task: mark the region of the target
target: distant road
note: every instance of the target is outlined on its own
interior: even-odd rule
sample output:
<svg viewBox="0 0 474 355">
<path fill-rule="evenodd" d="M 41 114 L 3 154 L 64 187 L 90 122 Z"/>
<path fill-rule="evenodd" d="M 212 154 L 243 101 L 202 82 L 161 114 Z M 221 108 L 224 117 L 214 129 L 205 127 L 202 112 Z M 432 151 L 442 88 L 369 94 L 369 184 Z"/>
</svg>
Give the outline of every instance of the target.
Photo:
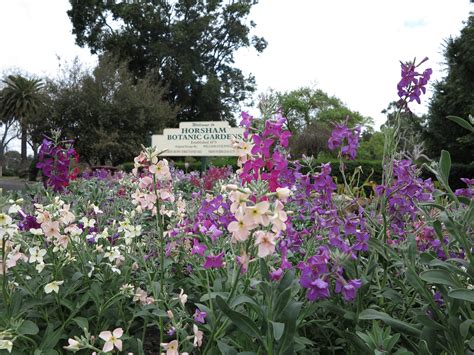
<svg viewBox="0 0 474 355">
<path fill-rule="evenodd" d="M 0 177 L 0 188 L 2 188 L 4 192 L 11 191 L 24 191 L 26 188 L 26 184 L 30 184 L 32 183 L 25 180 L 14 177 Z"/>
</svg>

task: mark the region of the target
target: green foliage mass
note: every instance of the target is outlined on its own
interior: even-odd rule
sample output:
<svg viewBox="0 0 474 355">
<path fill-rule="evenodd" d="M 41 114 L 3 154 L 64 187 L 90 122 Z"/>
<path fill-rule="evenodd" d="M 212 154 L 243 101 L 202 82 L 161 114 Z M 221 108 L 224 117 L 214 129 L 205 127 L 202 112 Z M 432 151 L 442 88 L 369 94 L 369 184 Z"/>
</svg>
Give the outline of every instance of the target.
<svg viewBox="0 0 474 355">
<path fill-rule="evenodd" d="M 234 67 L 234 53 L 238 48 L 253 47 L 259 52 L 265 50 L 266 42 L 262 37 L 250 36 L 250 31 L 255 25 L 252 21 L 248 22 L 247 17 L 252 7 L 258 1 L 234 1 L 233 2 L 185 0 L 172 1 L 166 0 L 126 1 L 88 1 L 70 0 L 71 8 L 68 12 L 77 44 L 81 46 L 88 46 L 92 53 L 110 52 L 122 61 L 126 61 L 131 72 L 138 77 L 149 75 L 157 82 L 166 83 L 166 98 L 169 103 L 182 109 L 178 113 L 179 120 L 231 120 L 233 111 L 238 108 L 239 103 L 247 98 L 254 89 L 254 78 L 250 76 L 246 77 L 239 68 Z"/>
<path fill-rule="evenodd" d="M 473 161 L 474 133 L 470 133 L 455 123 L 447 119 L 448 114 L 468 119 L 469 115 L 474 115 L 474 16 L 471 15 L 468 20 L 459 37 L 446 40 L 444 53 L 447 69 L 447 74 L 445 78 L 435 83 L 433 97 L 430 103 L 427 130 L 425 140 L 431 156 L 435 157 L 440 155 L 441 149 L 447 149 L 452 155 L 454 161 L 458 162 L 469 163 Z"/>
<path fill-rule="evenodd" d="M 136 81 L 123 64 L 118 64 L 111 59 L 103 57 L 99 64 L 92 73 L 81 71 L 80 67 L 76 66 L 66 70 L 63 78 L 48 81 L 47 88 L 49 100 L 41 125 L 37 127 L 33 136 L 41 138 L 41 133 L 56 128 L 61 129 L 64 136 L 76 140 L 75 147 L 82 160 L 90 164 L 109 164 L 116 165 L 122 162 L 131 160 L 138 152 L 141 146 L 149 140 L 150 135 L 166 127 L 174 125 L 176 114 L 176 110 L 162 99 L 164 90 L 151 82 L 149 76 Z"/>
</svg>

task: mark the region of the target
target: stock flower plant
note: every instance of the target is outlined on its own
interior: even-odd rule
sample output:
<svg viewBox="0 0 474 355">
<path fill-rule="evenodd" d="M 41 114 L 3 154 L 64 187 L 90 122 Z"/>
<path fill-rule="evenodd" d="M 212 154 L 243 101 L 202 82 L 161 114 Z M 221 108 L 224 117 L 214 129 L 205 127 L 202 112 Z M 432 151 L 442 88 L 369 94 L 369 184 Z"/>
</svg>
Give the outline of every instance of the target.
<svg viewBox="0 0 474 355">
<path fill-rule="evenodd" d="M 350 120 L 335 125 L 327 146 L 338 153 L 343 182 L 334 180 L 331 164 L 315 165 L 313 159 L 290 160 L 287 120 L 279 113 L 268 112 L 261 120 L 243 112 L 244 140 L 233 142 L 237 155 L 238 170 L 212 168 L 204 174 L 177 170 L 154 148 L 146 148 L 135 158 L 133 173 L 85 172 L 80 179 L 70 165 L 78 159 L 71 142 L 43 141 L 38 166 L 46 178 L 44 188 L 23 196 L 3 196 L 0 217 L 0 273 L 2 292 L 0 307 L 0 352 L 36 354 L 78 353 L 83 354 L 125 353 L 130 354 L 323 354 L 327 353 L 460 354 L 474 350 L 473 309 L 473 178 L 462 179 L 468 187 L 453 192 L 447 183 L 451 159 L 445 151 L 439 163 L 427 167 L 437 179 L 420 179 L 418 166 L 397 156 L 397 122 L 386 130 L 383 179 L 369 192 L 345 176 L 345 159 L 355 159 L 362 129 L 350 126 Z M 398 86 L 402 111 L 423 95 L 432 70 L 419 71 L 422 63 L 402 63 L 402 78 Z"/>
</svg>

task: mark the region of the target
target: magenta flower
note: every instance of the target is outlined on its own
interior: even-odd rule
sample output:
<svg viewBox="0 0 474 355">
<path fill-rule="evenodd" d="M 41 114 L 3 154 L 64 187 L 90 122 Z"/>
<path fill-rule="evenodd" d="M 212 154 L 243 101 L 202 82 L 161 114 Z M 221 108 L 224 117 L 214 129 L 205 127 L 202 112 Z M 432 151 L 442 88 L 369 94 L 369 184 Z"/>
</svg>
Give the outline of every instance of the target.
<svg viewBox="0 0 474 355">
<path fill-rule="evenodd" d="M 283 275 L 283 269 L 281 268 L 276 269 L 278 270 L 271 271 L 269 276 L 271 281 L 276 281 L 280 280 Z"/>
<path fill-rule="evenodd" d="M 426 56 L 420 63 L 416 64 L 416 59 L 410 62 L 401 63 L 401 79 L 397 86 L 398 92 L 401 102 L 405 103 L 415 101 L 417 101 L 419 105 L 421 102 L 420 97 L 422 93 L 425 94 L 426 92 L 426 86 L 429 80 L 432 73 L 432 69 L 430 68 L 427 69 L 422 73 L 417 72 L 416 69 L 422 64 L 428 60 Z"/>
<path fill-rule="evenodd" d="M 272 139 L 265 139 L 261 137 L 258 135 L 253 135 L 252 137 L 255 145 L 254 146 L 251 151 L 252 154 L 260 154 L 267 159 L 270 155 L 270 148 L 274 142 Z"/>
<path fill-rule="evenodd" d="M 191 250 L 191 254 L 193 255 L 197 254 L 201 256 L 203 256 L 205 251 L 207 250 L 207 246 L 203 244 L 200 244 L 198 239 L 194 238 L 193 241 L 193 246 Z"/>
<path fill-rule="evenodd" d="M 334 150 L 341 147 L 341 154 L 351 160 L 355 159 L 357 151 L 359 145 L 360 135 L 361 128 L 358 126 L 352 129 L 348 128 L 346 120 L 346 124 L 336 124 L 334 128 L 328 141 L 328 146 L 330 150 Z M 343 145 L 345 140 L 348 144 Z"/>
<path fill-rule="evenodd" d="M 224 252 L 219 253 L 221 254 L 216 255 L 212 255 L 206 256 L 205 262 L 203 265 L 204 268 L 207 269 L 215 268 L 219 268 L 223 267 L 223 260 Z"/>
</svg>

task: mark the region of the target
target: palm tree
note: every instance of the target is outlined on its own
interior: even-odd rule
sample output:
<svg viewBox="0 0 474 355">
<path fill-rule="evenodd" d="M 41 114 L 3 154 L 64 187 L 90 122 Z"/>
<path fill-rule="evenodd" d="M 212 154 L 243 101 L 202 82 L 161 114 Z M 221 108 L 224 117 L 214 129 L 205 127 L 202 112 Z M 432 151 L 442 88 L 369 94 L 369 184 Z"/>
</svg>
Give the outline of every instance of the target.
<svg viewBox="0 0 474 355">
<path fill-rule="evenodd" d="M 38 79 L 29 79 L 19 75 L 10 75 L 2 82 L 6 85 L 0 93 L 0 107 L 4 116 L 13 118 L 19 122 L 21 129 L 21 169 L 26 169 L 27 159 L 28 118 L 36 112 L 42 101 L 41 91 L 43 87 L 42 81 Z"/>
</svg>

